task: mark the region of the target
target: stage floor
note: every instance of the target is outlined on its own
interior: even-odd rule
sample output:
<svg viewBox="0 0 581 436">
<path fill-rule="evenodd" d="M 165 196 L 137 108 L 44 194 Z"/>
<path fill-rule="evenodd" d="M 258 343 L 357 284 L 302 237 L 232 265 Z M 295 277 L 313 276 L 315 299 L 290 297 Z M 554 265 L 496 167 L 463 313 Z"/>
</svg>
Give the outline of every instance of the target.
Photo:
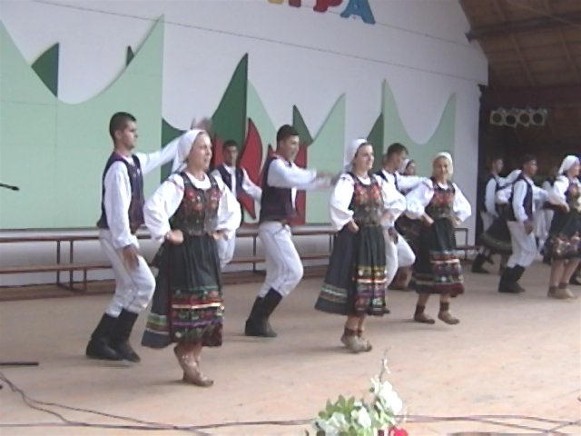
<svg viewBox="0 0 581 436">
<path fill-rule="evenodd" d="M 328 400 L 343 395 L 365 396 L 370 378 L 378 373 L 386 349 L 391 372 L 388 378 L 404 401 L 411 420 L 404 425 L 410 435 L 439 435 L 466 432 L 487 432 L 497 434 L 581 434 L 581 300 L 556 301 L 546 297 L 549 266 L 535 263 L 520 280 L 528 291 L 520 295 L 497 294 L 498 275 L 466 275 L 466 294 L 452 300 L 451 312 L 462 320 L 456 327 L 438 322 L 431 326 L 410 322 L 417 294 L 390 290 L 390 315 L 369 320 L 367 335 L 375 347 L 370 353 L 349 354 L 339 344 L 344 318 L 316 312 L 313 308 L 322 278 L 306 278 L 272 317 L 272 324 L 279 334 L 277 339 L 246 338 L 241 332 L 259 284 L 226 285 L 225 289 L 226 311 L 224 346 L 204 351 L 202 366 L 207 374 L 215 380 L 215 386 L 205 389 L 181 383 L 181 371 L 170 348 L 157 351 L 138 346 L 147 316 L 140 316 L 131 339 L 143 362 L 133 366 L 116 366 L 85 359 L 83 352 L 88 339 L 110 297 L 99 295 L 4 302 L 0 306 L 0 361 L 39 361 L 39 367 L 0 367 L 1 373 L 33 399 L 160 424 L 183 426 L 229 425 L 200 429 L 190 434 L 231 435 L 305 435 L 306 422 L 316 416 Z M 99 424 L 99 428 L 53 426 L 63 422 L 55 416 L 29 408 L 5 381 L 0 381 L 0 423 L 38 424 L 33 427 L 0 427 L 1 435 L 119 435 L 138 434 L 128 428 L 144 424 L 83 411 L 44 406 L 75 422 Z M 417 415 L 435 417 L 472 417 L 478 415 L 509 415 L 521 418 L 489 418 L 503 425 L 463 420 L 418 422 Z M 284 425 L 241 425 L 251 421 L 285 421 Z M 184 434 L 183 430 L 146 431 L 148 435 Z M 436 316 L 438 300 L 431 298 L 426 312 Z M 577 422 L 558 431 L 561 421 Z M 581 287 L 573 286 L 572 291 L 581 296 Z"/>
</svg>

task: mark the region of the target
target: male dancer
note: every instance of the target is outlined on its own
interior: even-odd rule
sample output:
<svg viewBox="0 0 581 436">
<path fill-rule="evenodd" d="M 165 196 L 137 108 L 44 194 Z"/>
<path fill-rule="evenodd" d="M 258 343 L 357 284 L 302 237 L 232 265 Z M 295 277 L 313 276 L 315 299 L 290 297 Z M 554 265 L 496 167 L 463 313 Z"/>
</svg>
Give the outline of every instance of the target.
<svg viewBox="0 0 581 436">
<path fill-rule="evenodd" d="M 504 166 L 504 160 L 500 157 L 494 157 L 491 162 L 490 168 L 490 172 L 486 180 L 483 196 L 483 203 L 480 207 L 480 214 L 483 226 L 482 231 L 483 233 L 489 230 L 495 219 L 499 218 L 496 200 L 496 193 L 505 186 L 507 182 L 500 175 Z M 488 274 L 490 272 L 483 267 L 485 262 L 492 262 L 490 256 L 494 253 L 488 248 L 483 246 L 475 258 L 472 264 L 471 271 L 474 273 Z"/>
<path fill-rule="evenodd" d="M 535 185 L 532 179 L 537 171 L 537 165 L 536 158 L 531 155 L 524 155 L 522 162 L 522 172 L 513 184 L 511 197 L 508 204 L 507 223 L 511 236 L 512 254 L 509 258 L 505 269 L 501 276 L 497 292 L 506 293 L 518 293 L 526 291 L 517 283 L 525 270 L 534 260 L 537 254 L 537 247 L 534 232 L 534 224 L 533 220 L 536 199 L 546 199 L 546 192 Z"/>
<path fill-rule="evenodd" d="M 211 172 L 215 178 L 221 178 L 224 183 L 236 197 L 240 203 L 241 196 L 248 195 L 256 201 L 260 201 L 262 193 L 261 188 L 255 185 L 250 179 L 246 170 L 237 164 L 238 154 L 238 147 L 236 142 L 232 140 L 228 140 L 223 145 L 223 156 L 224 162 Z M 227 239 L 221 238 L 217 240 L 218 248 L 218 252 L 222 269 L 232 260 L 235 247 L 235 232 Z"/>
<path fill-rule="evenodd" d="M 109 132 L 113 142 L 114 149 L 107 162 L 103 173 L 102 184 L 101 216 L 97 224 L 99 228 L 99 238 L 103 251 L 112 264 L 116 286 L 114 295 L 92 335 L 86 349 L 86 356 L 94 359 L 139 362 L 140 358 L 128 342 L 134 324 L 139 313 L 147 307 L 155 288 L 155 280 L 145 259 L 140 255 L 138 241 L 135 235 L 138 228 L 144 223 L 143 216 L 144 195 L 143 190 L 143 175 L 173 159 L 177 149 L 177 140 L 171 143 L 163 149 L 152 154 L 133 153 L 138 138 L 136 120 L 134 116 L 125 112 L 117 112 L 110 119 Z"/>
<path fill-rule="evenodd" d="M 269 318 L 284 297 L 290 294 L 303 277 L 303 266 L 298 253 L 292 241 L 291 222 L 296 215 L 295 202 L 297 189 L 314 189 L 330 186 L 330 177 L 315 170 L 301 169 L 293 162 L 299 150 L 299 133 L 290 125 L 283 125 L 277 132 L 277 148 L 275 154 L 267 158 L 263 170 L 261 206 L 259 222 L 259 236 L 264 248 L 266 264 L 266 277 L 255 301 L 245 325 L 245 336 L 277 337 L 270 325 Z"/>
<path fill-rule="evenodd" d="M 398 171 L 408 154 L 407 148 L 403 145 L 399 143 L 393 143 L 388 148 L 382 162 L 383 168 L 376 173 L 389 183 L 392 183 L 399 192 L 408 192 L 417 186 L 424 178 L 416 176 L 407 176 L 401 175 Z M 395 276 L 398 269 L 412 266 L 415 261 L 415 254 L 405 239 L 397 233 L 393 223 L 386 222 L 386 255 L 387 283 L 391 283 Z"/>
</svg>

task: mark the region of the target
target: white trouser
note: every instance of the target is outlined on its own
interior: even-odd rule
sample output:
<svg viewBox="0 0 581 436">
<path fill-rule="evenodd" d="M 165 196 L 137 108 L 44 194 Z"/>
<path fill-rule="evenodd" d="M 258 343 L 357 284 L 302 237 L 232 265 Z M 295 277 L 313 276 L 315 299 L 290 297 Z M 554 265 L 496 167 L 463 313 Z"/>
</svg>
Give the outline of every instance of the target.
<svg viewBox="0 0 581 436">
<path fill-rule="evenodd" d="M 511 268 L 517 265 L 519 265 L 526 268 L 533 262 L 537 254 L 537 247 L 534 232 L 526 234 L 523 222 L 509 221 L 507 223 L 511 235 L 512 255 L 508 258 L 507 266 Z"/>
<path fill-rule="evenodd" d="M 268 292 L 272 288 L 284 297 L 288 295 L 298 284 L 303 276 L 303 266 L 299 255 L 292 241 L 292 235 L 290 226 L 284 225 L 279 222 L 269 221 L 260 224 L 258 234 L 264 250 L 266 267 L 266 276 L 265 281 L 260 290 L 258 296 L 263 298 Z"/>
<path fill-rule="evenodd" d="M 224 269 L 225 266 L 230 263 L 233 257 L 235 248 L 235 232 L 229 239 L 219 238 L 217 241 L 217 246 L 218 254 L 220 262 L 221 269 Z"/>
<path fill-rule="evenodd" d="M 112 243 L 112 238 L 109 230 L 100 230 L 99 237 L 101 246 L 106 256 L 111 262 L 114 274 L 116 287 L 114 295 L 105 312 L 113 317 L 118 317 L 123 309 L 135 313 L 139 313 L 145 309 L 149 303 L 153 295 L 155 288 L 155 279 L 146 261 L 142 256 L 138 256 L 138 264 L 136 268 L 132 269 L 127 269 L 120 250 L 115 249 Z"/>
<path fill-rule="evenodd" d="M 384 234 L 386 253 L 386 272 L 387 284 L 391 283 L 397 272 L 398 268 L 403 267 L 408 267 L 414 264 L 415 260 L 415 255 L 406 240 L 402 236 L 398 234 L 398 240 L 395 244 L 385 228 L 384 230 Z"/>
<path fill-rule="evenodd" d="M 490 227 L 494 221 L 494 217 L 492 215 L 485 211 L 481 211 L 480 215 L 482 220 L 483 226 L 483 231 L 487 231 Z"/>
</svg>

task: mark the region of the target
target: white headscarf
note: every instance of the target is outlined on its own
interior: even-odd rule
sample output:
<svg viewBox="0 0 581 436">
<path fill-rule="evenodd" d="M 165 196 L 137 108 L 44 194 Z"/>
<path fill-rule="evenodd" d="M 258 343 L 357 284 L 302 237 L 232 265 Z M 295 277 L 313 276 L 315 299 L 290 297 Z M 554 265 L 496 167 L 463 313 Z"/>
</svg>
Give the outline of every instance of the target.
<svg viewBox="0 0 581 436">
<path fill-rule="evenodd" d="M 451 154 L 447 152 L 438 152 L 440 153 L 436 154 L 432 161 L 433 164 L 437 159 L 444 157 L 443 158 L 447 159 L 449 164 L 448 170 L 449 176 L 453 175 L 453 160 Z"/>
<path fill-rule="evenodd" d="M 179 172 L 183 170 L 186 165 L 186 161 L 188 157 L 193 144 L 198 135 L 202 133 L 207 133 L 203 130 L 197 129 L 191 129 L 180 136 L 178 139 L 177 153 L 174 162 L 173 169 L 175 172 Z"/>
<path fill-rule="evenodd" d="M 564 158 L 558 171 L 558 175 L 564 174 L 572 167 L 576 164 L 579 163 L 579 159 L 575 156 L 573 155 L 569 155 Z"/>
<path fill-rule="evenodd" d="M 344 157 L 344 166 L 345 170 L 350 171 L 352 168 L 352 162 L 359 148 L 364 144 L 368 143 L 367 139 L 360 138 L 352 141 L 352 143 L 347 146 Z"/>
</svg>

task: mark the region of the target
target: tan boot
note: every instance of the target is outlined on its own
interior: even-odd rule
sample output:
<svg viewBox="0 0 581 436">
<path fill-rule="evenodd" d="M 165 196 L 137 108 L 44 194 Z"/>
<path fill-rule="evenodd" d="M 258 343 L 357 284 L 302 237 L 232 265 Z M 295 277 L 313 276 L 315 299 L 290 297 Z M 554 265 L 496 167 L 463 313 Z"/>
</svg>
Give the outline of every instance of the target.
<svg viewBox="0 0 581 436">
<path fill-rule="evenodd" d="M 417 304 L 416 309 L 413 320 L 420 323 L 429 324 L 434 324 L 435 320 L 428 316 L 424 313 L 425 307 L 425 306 L 418 305 Z"/>
<path fill-rule="evenodd" d="M 178 343 L 178 344 L 174 349 L 174 354 L 175 354 L 179 364 L 183 371 L 183 381 L 189 383 L 202 387 L 207 387 L 212 386 L 214 382 L 203 374 L 200 369 L 199 365 L 194 356 L 193 351 L 183 344 Z"/>
<path fill-rule="evenodd" d="M 438 318 L 444 322 L 451 325 L 455 325 L 459 323 L 459 319 L 456 318 L 452 316 L 449 310 L 449 303 L 440 303 L 440 310 L 438 314 Z"/>
<path fill-rule="evenodd" d="M 359 338 L 362 342 L 364 344 L 365 348 L 363 351 L 368 352 L 372 350 L 372 345 L 368 339 L 363 336 L 363 330 L 359 330 L 358 329 L 357 334 Z"/>
<path fill-rule="evenodd" d="M 346 328 L 340 340 L 346 346 L 348 350 L 354 353 L 358 353 L 366 351 L 369 351 L 366 345 L 357 334 L 357 331 Z"/>
</svg>

